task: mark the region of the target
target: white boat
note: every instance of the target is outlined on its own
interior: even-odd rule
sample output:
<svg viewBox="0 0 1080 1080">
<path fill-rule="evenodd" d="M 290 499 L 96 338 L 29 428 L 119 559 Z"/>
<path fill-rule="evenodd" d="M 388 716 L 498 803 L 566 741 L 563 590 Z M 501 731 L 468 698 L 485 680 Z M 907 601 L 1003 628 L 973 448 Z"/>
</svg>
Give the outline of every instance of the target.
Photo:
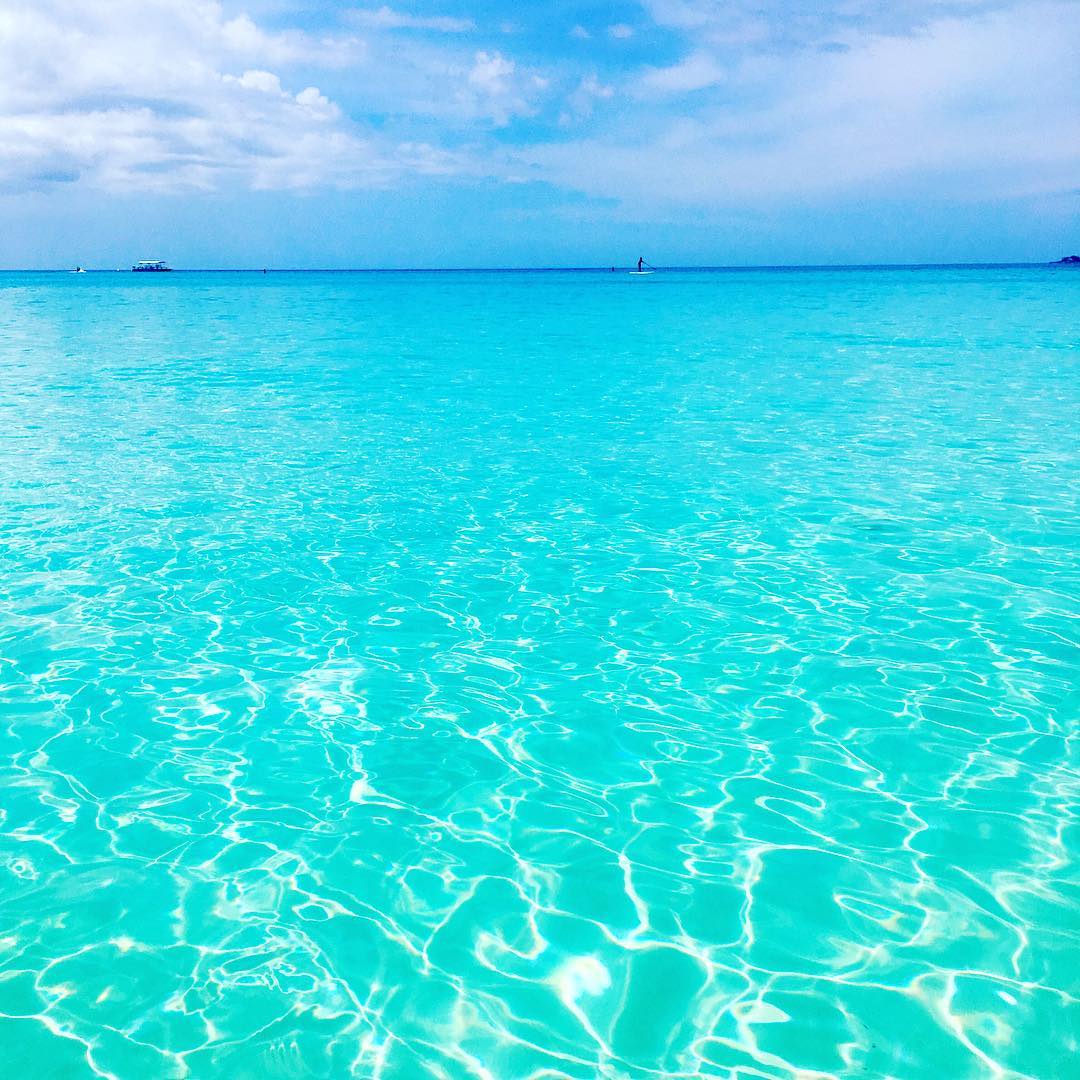
<svg viewBox="0 0 1080 1080">
<path fill-rule="evenodd" d="M 170 272 L 172 268 L 168 267 L 166 263 L 161 260 L 148 260 L 135 263 L 132 267 L 132 272 Z"/>
</svg>

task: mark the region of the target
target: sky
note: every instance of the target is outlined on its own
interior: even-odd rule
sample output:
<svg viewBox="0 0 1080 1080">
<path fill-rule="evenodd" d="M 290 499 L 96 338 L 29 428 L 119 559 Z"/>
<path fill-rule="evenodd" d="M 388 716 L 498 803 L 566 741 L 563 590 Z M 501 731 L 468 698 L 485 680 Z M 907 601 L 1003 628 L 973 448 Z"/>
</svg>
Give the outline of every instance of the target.
<svg viewBox="0 0 1080 1080">
<path fill-rule="evenodd" d="M 1080 251 L 1080 0 L 549 0 L 541 5 L 495 0 L 398 0 L 394 3 L 275 0 L 0 0 L 0 267 L 126 266 L 138 258 L 164 258 L 177 267 L 587 266 L 630 263 L 641 254 L 657 265 L 704 265 L 1044 261 Z"/>
</svg>

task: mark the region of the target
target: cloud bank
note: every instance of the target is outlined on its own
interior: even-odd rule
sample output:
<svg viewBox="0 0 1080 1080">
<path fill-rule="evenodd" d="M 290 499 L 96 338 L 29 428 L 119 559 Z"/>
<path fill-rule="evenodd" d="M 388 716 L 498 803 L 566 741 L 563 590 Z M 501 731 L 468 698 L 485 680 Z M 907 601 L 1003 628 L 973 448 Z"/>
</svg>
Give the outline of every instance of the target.
<svg viewBox="0 0 1080 1080">
<path fill-rule="evenodd" d="M 107 190 L 207 190 L 237 184 L 257 190 L 382 186 L 405 174 L 464 174 L 477 169 L 458 148 L 416 139 L 411 132 L 379 131 L 362 109 L 352 116 L 318 87 L 312 73 L 358 83 L 362 103 L 366 79 L 382 86 L 369 97 L 374 108 L 386 110 L 386 97 L 405 99 L 404 111 L 496 126 L 532 109 L 531 97 L 544 84 L 498 53 L 464 49 L 452 54 L 417 50 L 403 57 L 378 37 L 382 31 L 419 30 L 458 34 L 472 27 L 468 20 L 406 16 L 387 7 L 352 15 L 351 24 L 367 26 L 371 37 L 358 36 L 348 25 L 319 35 L 297 29 L 267 31 L 243 13 L 229 14 L 220 3 L 197 0 L 40 0 L 32 6 L 1 2 L 0 11 L 0 190 L 17 191 L 77 182 Z"/>
<path fill-rule="evenodd" d="M 1075 79 L 1077 14 L 1076 4 L 902 4 L 891 10 L 853 1 L 830 19 L 818 5 L 784 4 L 785 20 L 764 18 L 769 5 L 717 5 L 696 0 L 646 0 L 658 24 L 685 33 L 686 51 L 668 66 L 647 65 L 620 88 L 633 104 L 579 140 L 562 139 L 529 148 L 524 155 L 537 174 L 598 196 L 615 197 L 638 208 L 656 204 L 726 207 L 775 204 L 778 200 L 881 196 L 907 192 L 960 201 L 1020 197 L 1073 190 L 1080 167 L 1080 90 Z"/>
<path fill-rule="evenodd" d="M 854 0 L 825 4 L 808 0 L 644 0 L 619 14 L 628 21 L 597 20 L 588 5 L 568 4 L 562 25 L 554 12 L 483 8 L 491 24 L 468 7 L 329 6 L 318 20 L 286 5 L 269 4 L 257 21 L 232 4 L 203 0 L 43 0 L 31 5 L 0 0 L 0 191 L 54 190 L 74 183 L 103 191 L 304 190 L 391 186 L 413 176 L 530 180 L 633 207 L 684 206 L 722 208 L 780 200 L 855 197 L 928 188 L 947 198 L 1007 197 L 1073 190 L 1080 161 L 1080 91 L 1075 80 L 1077 4 L 996 0 Z"/>
</svg>

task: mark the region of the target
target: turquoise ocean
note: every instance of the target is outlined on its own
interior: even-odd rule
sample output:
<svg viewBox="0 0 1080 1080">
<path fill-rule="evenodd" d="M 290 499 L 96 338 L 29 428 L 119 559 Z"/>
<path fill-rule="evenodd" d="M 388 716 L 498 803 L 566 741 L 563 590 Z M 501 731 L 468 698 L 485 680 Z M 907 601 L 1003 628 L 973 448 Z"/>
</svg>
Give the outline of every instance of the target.
<svg viewBox="0 0 1080 1080">
<path fill-rule="evenodd" d="M 0 274 L 0 1076 L 270 1078 L 1004 1077 L 1076 1077 L 1080 1042 L 1080 271 L 1035 267 L 720 272 L 232 273 Z"/>
</svg>

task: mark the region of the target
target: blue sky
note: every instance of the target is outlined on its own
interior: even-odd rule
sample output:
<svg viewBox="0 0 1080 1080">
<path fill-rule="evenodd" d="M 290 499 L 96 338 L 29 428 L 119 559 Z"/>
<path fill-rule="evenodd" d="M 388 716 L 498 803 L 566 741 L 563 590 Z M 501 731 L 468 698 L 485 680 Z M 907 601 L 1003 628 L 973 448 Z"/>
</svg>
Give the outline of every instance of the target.
<svg viewBox="0 0 1080 1080">
<path fill-rule="evenodd" d="M 292 0 L 37 0 L 0 4 L 0 266 L 126 265 L 138 257 L 165 257 L 178 266 L 367 266 L 596 265 L 630 261 L 643 251 L 656 264 L 698 264 L 1044 260 L 1080 249 L 1080 86 L 1076 80 L 1080 11 L 1076 1 L 878 0 L 640 0 L 607 3 L 561 0 L 535 5 L 486 0 L 298 4 Z"/>
</svg>

